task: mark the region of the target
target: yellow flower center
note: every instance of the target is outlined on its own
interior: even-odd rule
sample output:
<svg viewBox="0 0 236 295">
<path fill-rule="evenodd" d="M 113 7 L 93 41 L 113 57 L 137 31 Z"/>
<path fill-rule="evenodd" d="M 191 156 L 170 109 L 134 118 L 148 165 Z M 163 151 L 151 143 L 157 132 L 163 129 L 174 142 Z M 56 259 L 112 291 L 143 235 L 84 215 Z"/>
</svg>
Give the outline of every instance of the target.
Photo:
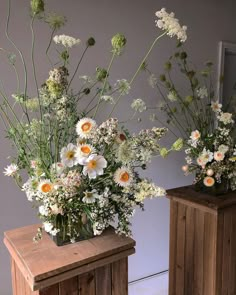
<svg viewBox="0 0 236 295">
<path fill-rule="evenodd" d="M 129 172 L 125 172 L 120 175 L 120 179 L 122 182 L 126 182 L 129 181 L 130 177 L 128 173 Z"/>
<path fill-rule="evenodd" d="M 86 154 L 88 154 L 92 151 L 91 150 L 89 146 L 82 146 L 81 149 L 82 152 Z"/>
<path fill-rule="evenodd" d="M 75 154 L 75 152 L 73 151 L 68 151 L 66 155 L 67 159 L 73 159 Z"/>
<path fill-rule="evenodd" d="M 52 185 L 48 183 L 46 183 L 42 185 L 41 188 L 42 192 L 47 193 L 51 191 L 52 189 Z"/>
<path fill-rule="evenodd" d="M 82 125 L 81 127 L 82 131 L 87 132 L 91 129 L 92 125 L 90 122 L 87 122 L 83 124 Z"/>
<path fill-rule="evenodd" d="M 90 160 L 88 163 L 88 168 L 93 169 L 95 169 L 97 165 L 97 164 L 96 160 Z"/>
</svg>

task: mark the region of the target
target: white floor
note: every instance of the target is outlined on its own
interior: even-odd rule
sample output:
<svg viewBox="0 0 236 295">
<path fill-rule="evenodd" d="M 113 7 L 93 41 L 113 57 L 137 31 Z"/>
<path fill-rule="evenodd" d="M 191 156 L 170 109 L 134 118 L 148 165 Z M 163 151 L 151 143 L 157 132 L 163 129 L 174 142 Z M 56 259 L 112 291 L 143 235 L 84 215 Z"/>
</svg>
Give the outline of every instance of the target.
<svg viewBox="0 0 236 295">
<path fill-rule="evenodd" d="M 168 272 L 165 272 L 165 273 L 150 277 L 150 278 L 145 279 L 132 283 L 129 284 L 129 295 L 168 295 Z"/>
</svg>

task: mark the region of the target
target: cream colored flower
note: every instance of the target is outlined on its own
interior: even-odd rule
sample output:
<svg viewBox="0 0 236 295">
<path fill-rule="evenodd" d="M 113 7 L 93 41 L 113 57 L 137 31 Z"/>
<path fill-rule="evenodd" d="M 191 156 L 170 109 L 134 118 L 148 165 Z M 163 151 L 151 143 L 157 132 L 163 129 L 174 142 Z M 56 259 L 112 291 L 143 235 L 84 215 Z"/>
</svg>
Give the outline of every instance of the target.
<svg viewBox="0 0 236 295">
<path fill-rule="evenodd" d="M 133 179 L 133 174 L 131 170 L 129 168 L 125 167 L 121 167 L 116 170 L 114 174 L 114 181 L 119 185 L 123 187 L 127 187 L 128 186 L 132 183 Z"/>
<path fill-rule="evenodd" d="M 93 132 L 96 128 L 97 124 L 96 123 L 93 119 L 88 118 L 84 118 L 80 120 L 79 120 L 76 126 L 76 131 L 79 137 L 80 136 L 82 138 L 91 138 L 93 134 Z"/>
<path fill-rule="evenodd" d="M 80 144 L 82 145 L 78 145 L 76 149 L 76 157 L 79 159 L 84 157 L 88 157 L 90 154 L 94 154 L 95 153 L 95 149 L 92 145 L 86 144 Z"/>
<path fill-rule="evenodd" d="M 66 166 L 67 167 L 72 167 L 77 164 L 78 164 L 78 158 L 76 156 L 76 146 L 71 143 L 70 142 L 67 146 L 67 147 L 62 148 L 60 155 L 61 157 L 62 164 Z"/>
<path fill-rule="evenodd" d="M 44 193 L 42 194 L 47 194 L 53 191 L 53 183 L 51 183 L 51 181 L 47 179 L 43 179 L 45 180 L 41 180 L 39 183 L 38 188 L 39 192 Z"/>
<path fill-rule="evenodd" d="M 74 47 L 72 46 L 78 45 L 81 41 L 80 39 L 76 39 L 73 37 L 69 36 L 62 34 L 64 35 L 58 35 L 54 36 L 54 38 L 53 39 L 56 44 L 62 44 L 64 47 L 69 48 Z"/>
<path fill-rule="evenodd" d="M 219 151 L 215 151 L 217 152 L 214 152 L 214 159 L 218 162 L 223 160 L 225 156 L 225 154 Z"/>
<path fill-rule="evenodd" d="M 88 157 L 89 158 L 85 158 L 81 161 L 81 165 L 84 165 L 83 172 L 83 173 L 86 177 L 87 174 L 90 179 L 94 179 L 98 176 L 103 174 L 104 173 L 103 171 L 107 166 L 107 162 L 104 157 L 100 155 L 93 154 Z"/>
<path fill-rule="evenodd" d="M 208 176 L 206 177 L 205 177 L 203 181 L 204 185 L 208 187 L 212 187 L 215 183 L 215 182 L 214 178 Z"/>
<path fill-rule="evenodd" d="M 194 141 L 198 141 L 200 139 L 201 135 L 199 131 L 198 130 L 194 130 L 196 131 L 191 132 L 191 134 L 190 138 Z"/>
<path fill-rule="evenodd" d="M 224 122 L 222 123 L 226 125 L 229 124 L 234 123 L 234 120 L 232 118 L 232 114 L 230 113 L 220 113 L 218 117 L 219 121 Z"/>
<path fill-rule="evenodd" d="M 215 113 L 216 111 L 216 113 L 221 111 L 222 105 L 223 104 L 221 104 L 217 101 L 213 102 L 211 104 L 211 108 Z"/>
</svg>

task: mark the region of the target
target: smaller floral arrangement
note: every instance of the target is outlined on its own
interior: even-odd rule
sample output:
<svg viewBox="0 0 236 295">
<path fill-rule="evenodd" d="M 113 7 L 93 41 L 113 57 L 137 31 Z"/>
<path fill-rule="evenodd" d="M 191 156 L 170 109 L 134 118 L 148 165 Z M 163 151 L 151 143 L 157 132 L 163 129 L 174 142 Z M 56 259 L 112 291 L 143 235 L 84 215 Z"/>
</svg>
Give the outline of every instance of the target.
<svg viewBox="0 0 236 295">
<path fill-rule="evenodd" d="M 118 217 L 117 234 L 131 235 L 129 218 L 134 214 L 135 206 L 143 207 L 143 201 L 147 198 L 157 197 L 165 195 L 165 190 L 149 181 L 140 177 L 137 170 L 144 169 L 153 156 L 158 155 L 161 148 L 158 141 L 166 132 L 166 128 L 153 128 L 149 130 L 142 130 L 139 134 L 131 136 L 127 131 L 120 130 L 117 119 L 111 118 L 99 125 L 91 118 L 81 118 L 76 125 L 76 132 L 78 137 L 75 143 L 69 143 L 60 150 L 60 162 L 52 164 L 49 172 L 44 170 L 40 158 L 31 161 L 31 176 L 23 187 L 29 201 L 34 201 L 39 210 L 39 215 L 43 222 L 43 228 L 53 236 L 64 233 L 64 239 L 68 238 L 73 242 L 80 238 L 82 225 L 85 232 L 100 235 L 106 227 Z M 6 168 L 5 175 L 14 176 L 17 172 L 17 166 Z M 38 241 L 41 237 L 41 227 L 35 238 Z"/>
<path fill-rule="evenodd" d="M 203 137 L 198 130 L 192 131 L 189 140 L 187 141 L 188 147 L 185 151 L 187 155 L 186 160 L 188 164 L 182 167 L 183 171 L 187 174 L 194 171 L 196 172 L 196 176 L 194 183 L 202 187 L 209 188 L 217 193 L 221 193 L 225 192 L 229 189 L 236 190 L 236 145 L 232 136 L 232 133 L 234 125 L 234 121 L 232 118 L 232 114 L 221 110 L 222 105 L 217 102 L 212 102 L 211 107 L 216 116 L 216 127 L 213 132 Z"/>
</svg>

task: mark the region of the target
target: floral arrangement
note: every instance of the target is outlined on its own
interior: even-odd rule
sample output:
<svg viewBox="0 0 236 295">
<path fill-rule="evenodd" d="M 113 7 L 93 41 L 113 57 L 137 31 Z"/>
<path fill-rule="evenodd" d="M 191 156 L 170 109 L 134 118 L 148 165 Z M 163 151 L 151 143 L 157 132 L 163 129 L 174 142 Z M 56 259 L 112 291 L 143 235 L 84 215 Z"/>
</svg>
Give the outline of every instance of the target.
<svg viewBox="0 0 236 295">
<path fill-rule="evenodd" d="M 144 198 L 150 198 L 165 195 L 165 190 L 150 181 L 139 176 L 140 168 L 145 169 L 153 156 L 159 155 L 162 148 L 158 142 L 166 132 L 166 128 L 152 128 L 133 135 L 116 119 L 112 117 L 113 111 L 123 96 L 128 94 L 137 75 L 144 66 L 145 62 L 156 42 L 165 35 L 175 36 L 183 43 L 186 39 L 186 27 L 181 27 L 173 13 L 169 14 L 163 9 L 155 14 L 159 19 L 156 25 L 165 31 L 155 39 L 130 81 L 123 79 L 117 80 L 114 84 L 110 83 L 111 68 L 115 58 L 119 57 L 122 53 L 127 41 L 124 35 L 120 34 L 114 35 L 111 40 L 111 59 L 107 69 L 98 66 L 93 76 L 83 75 L 77 76 L 80 65 L 88 49 L 95 45 L 95 39 L 91 36 L 86 42 L 85 47 L 74 70 L 70 70 L 71 47 L 80 46 L 82 40 L 66 35 L 55 35 L 56 31 L 62 27 L 66 21 L 64 17 L 53 14 L 45 14 L 44 0 L 31 0 L 31 22 L 32 40 L 31 59 L 36 92 L 35 96 L 28 95 L 27 70 L 23 54 L 10 37 L 8 26 L 10 18 L 10 4 L 6 30 L 6 34 L 16 53 L 6 52 L 11 65 L 15 70 L 18 88 L 12 98 L 16 101 L 11 103 L 10 99 L 1 91 L 3 101 L 0 105 L 1 117 L 7 131 L 8 137 L 15 145 L 17 152 L 17 157 L 5 170 L 5 175 L 13 177 L 19 186 L 38 210 L 43 224 L 34 238 L 37 242 L 41 237 L 43 228 L 53 236 L 59 236 L 72 242 L 84 237 L 101 234 L 106 227 L 117 218 L 118 222 L 116 230 L 119 234 L 131 235 L 129 218 L 134 214 L 135 206 L 143 207 Z M 37 77 L 37 68 L 34 58 L 35 51 L 34 46 L 35 42 L 34 23 L 36 19 L 48 23 L 52 32 L 46 51 L 46 56 L 53 67 L 49 72 L 49 76 L 40 87 Z M 109 116 L 101 124 L 97 124 L 96 117 L 104 103 L 112 107 Z M 17 69 L 17 59 L 18 55 L 24 69 L 24 85 L 23 92 L 20 91 L 20 81 Z M 53 63 L 49 52 L 54 42 L 60 59 Z M 81 89 L 75 91 L 71 89 L 71 83 L 76 78 Z M 14 106 L 21 107 L 23 119 L 19 119 Z M 29 177 L 26 182 L 22 180 L 21 173 L 25 169 Z M 173 145 L 171 149 L 179 151 L 181 142 L 177 141 Z M 86 96 L 86 103 L 82 102 Z"/>
<path fill-rule="evenodd" d="M 162 99 L 156 109 L 165 113 L 167 118 L 166 122 L 161 121 L 164 126 L 168 127 L 174 136 L 180 135 L 183 139 L 186 156 L 186 164 L 182 168 L 186 175 L 190 173 L 194 172 L 196 176 L 194 182 L 198 188 L 216 193 L 227 189 L 236 190 L 236 145 L 235 138 L 233 134 L 235 113 L 227 112 L 219 101 L 215 97 L 214 89 L 212 81 L 212 62 L 207 62 L 203 70 L 197 72 L 188 60 L 188 55 L 179 45 L 179 50 L 165 63 L 165 73 L 161 74 L 158 80 L 154 74 L 147 68 L 149 75 L 148 80 L 151 86 L 158 91 L 158 97 Z M 172 72 L 178 70 L 184 78 L 182 82 L 186 87 L 187 90 L 179 90 L 172 76 Z M 150 119 L 160 121 L 160 111 L 151 115 Z M 233 107 L 233 96 L 226 108 Z M 164 149 L 162 155 L 166 156 L 169 151 Z"/>
</svg>

